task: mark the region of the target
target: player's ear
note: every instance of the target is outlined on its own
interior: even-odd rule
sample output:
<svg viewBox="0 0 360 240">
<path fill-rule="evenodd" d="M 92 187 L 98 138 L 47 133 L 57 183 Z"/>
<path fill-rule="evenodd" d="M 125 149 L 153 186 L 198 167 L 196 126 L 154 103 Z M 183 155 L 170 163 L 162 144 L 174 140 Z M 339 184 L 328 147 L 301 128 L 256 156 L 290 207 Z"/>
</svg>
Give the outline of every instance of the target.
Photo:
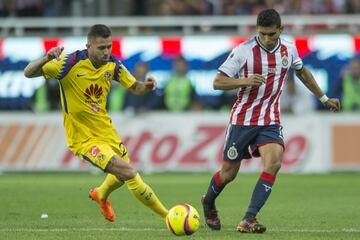
<svg viewBox="0 0 360 240">
<path fill-rule="evenodd" d="M 281 34 L 284 29 L 284 26 L 280 26 L 279 31 L 280 29 L 280 32 Z"/>
<path fill-rule="evenodd" d="M 90 43 L 88 43 L 90 42 L 86 43 L 86 48 L 89 49 L 90 47 Z"/>
</svg>

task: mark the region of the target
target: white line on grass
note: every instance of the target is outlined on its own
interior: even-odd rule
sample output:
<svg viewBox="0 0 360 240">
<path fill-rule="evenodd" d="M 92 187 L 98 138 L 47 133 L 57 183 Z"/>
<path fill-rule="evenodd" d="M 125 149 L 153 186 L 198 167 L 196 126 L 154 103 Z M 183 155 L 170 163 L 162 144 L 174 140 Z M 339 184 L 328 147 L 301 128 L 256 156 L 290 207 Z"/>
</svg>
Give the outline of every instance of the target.
<svg viewBox="0 0 360 240">
<path fill-rule="evenodd" d="M 89 232 L 104 231 L 127 232 L 150 232 L 167 231 L 166 229 L 150 228 L 129 228 L 122 227 L 118 228 L 8 228 L 0 229 L 0 232 Z M 306 233 L 360 233 L 360 229 L 348 228 L 350 229 L 334 229 L 330 230 L 322 229 L 269 229 L 268 232 L 275 232 Z M 233 229 L 223 229 L 226 231 L 236 231 Z"/>
<path fill-rule="evenodd" d="M 360 233 L 360 229 L 356 229 L 351 228 L 347 229 L 335 229 L 331 230 L 321 229 L 271 229 L 268 231 L 273 232 L 290 232 L 307 233 Z"/>
</svg>

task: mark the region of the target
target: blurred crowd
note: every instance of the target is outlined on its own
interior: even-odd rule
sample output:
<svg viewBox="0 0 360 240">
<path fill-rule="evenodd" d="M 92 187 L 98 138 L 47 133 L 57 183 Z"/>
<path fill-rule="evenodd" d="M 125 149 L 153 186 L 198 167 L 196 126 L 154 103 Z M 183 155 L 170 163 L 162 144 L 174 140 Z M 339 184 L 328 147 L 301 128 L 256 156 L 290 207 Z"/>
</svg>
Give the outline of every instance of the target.
<svg viewBox="0 0 360 240">
<path fill-rule="evenodd" d="M 347 14 L 360 13 L 360 0 L 103 0 L 99 1 L 93 0 L 0 0 L 0 17 L 59 16 L 99 16 L 103 15 L 116 16 L 153 16 L 216 15 L 253 15 L 265 8 L 274 7 L 282 14 Z M 108 109 L 113 112 L 124 111 L 132 113 L 139 113 L 151 110 L 165 110 L 173 112 L 215 110 L 229 110 L 236 99 L 236 91 L 228 91 L 218 96 L 206 96 L 198 94 L 188 74 L 188 62 L 180 56 L 173 60 L 173 67 L 171 75 L 166 81 L 166 85 L 156 91 L 143 96 L 134 96 L 117 84 L 113 86 L 108 101 Z M 329 86 L 329 96 L 339 97 L 343 105 L 343 111 L 360 111 L 360 57 L 354 57 L 342 70 L 340 78 L 335 86 Z M 292 72 L 285 84 L 281 101 L 282 111 L 286 113 L 299 114 L 316 110 L 322 109 L 322 105 L 311 94 L 296 78 Z M 54 81 L 49 81 L 37 90 L 32 100 L 32 105 L 25 108 L 40 112 L 55 111 L 60 110 L 58 82 Z M 147 74 L 151 70 L 148 64 L 144 62 L 139 62 L 132 71 L 133 75 L 140 80 L 144 80 Z M 13 109 L 10 107 L 0 109 L 5 110 Z"/>
<path fill-rule="evenodd" d="M 70 15 L 97 16 L 105 15 L 112 16 L 160 16 L 169 15 L 174 16 L 195 15 L 254 15 L 265 8 L 275 8 L 282 14 L 349 14 L 360 13 L 360 0 L 100 0 L 102 1 L 93 0 L 0 0 L 0 17 L 15 16 L 21 17 L 38 16 L 72 16 Z"/>
<path fill-rule="evenodd" d="M 181 56 L 174 59 L 172 73 L 167 81 L 165 86 L 142 96 L 134 95 L 115 82 L 112 88 L 107 105 L 109 112 L 124 112 L 132 114 L 140 114 L 148 111 L 159 110 L 164 110 L 170 112 L 201 111 L 221 110 L 225 111 L 229 111 L 237 98 L 237 90 L 224 92 L 219 96 L 204 96 L 197 94 L 191 80 L 188 75 L 188 62 Z M 343 112 L 360 112 L 360 54 L 351 59 L 348 64 L 343 67 L 341 75 L 336 85 L 332 87 L 329 92 L 329 97 L 337 97 L 341 100 Z M 313 112 L 319 110 L 324 110 L 323 106 L 295 76 L 294 72 L 290 72 L 285 82 L 281 99 L 281 109 L 282 113 L 291 114 L 304 114 Z M 61 111 L 58 83 L 54 80 L 49 80 L 43 87 L 37 90 L 33 100 L 33 110 L 38 112 L 57 111 Z M 140 81 L 144 81 L 150 69 L 148 64 L 144 62 L 139 62 L 131 73 Z"/>
</svg>

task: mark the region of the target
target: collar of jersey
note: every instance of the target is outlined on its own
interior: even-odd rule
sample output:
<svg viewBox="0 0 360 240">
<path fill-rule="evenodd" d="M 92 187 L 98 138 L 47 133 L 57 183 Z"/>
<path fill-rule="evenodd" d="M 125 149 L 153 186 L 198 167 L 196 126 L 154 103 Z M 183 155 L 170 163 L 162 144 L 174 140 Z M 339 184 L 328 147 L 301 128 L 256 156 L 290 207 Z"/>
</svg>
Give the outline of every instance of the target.
<svg viewBox="0 0 360 240">
<path fill-rule="evenodd" d="M 260 47 L 265 51 L 269 53 L 273 53 L 278 50 L 281 44 L 281 42 L 280 38 L 278 38 L 277 45 L 270 51 L 263 46 L 258 38 L 260 37 L 256 36 L 255 35 L 255 40 Z"/>
</svg>

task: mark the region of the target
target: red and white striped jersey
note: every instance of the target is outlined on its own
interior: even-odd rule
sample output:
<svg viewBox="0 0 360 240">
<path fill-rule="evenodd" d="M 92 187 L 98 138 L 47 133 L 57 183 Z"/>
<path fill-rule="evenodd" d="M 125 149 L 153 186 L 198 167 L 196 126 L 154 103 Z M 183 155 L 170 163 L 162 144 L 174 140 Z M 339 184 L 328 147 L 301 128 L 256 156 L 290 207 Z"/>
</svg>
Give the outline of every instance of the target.
<svg viewBox="0 0 360 240">
<path fill-rule="evenodd" d="M 283 39 L 279 39 L 277 45 L 272 51 L 268 51 L 260 42 L 257 37 L 254 37 L 234 48 L 225 62 L 219 67 L 219 71 L 232 78 L 245 78 L 254 74 L 261 74 L 265 79 L 266 83 L 260 86 L 250 86 L 240 88 L 238 92 L 238 99 L 234 104 L 231 113 L 230 124 L 249 126 L 263 126 L 276 124 L 280 124 L 280 97 L 282 90 L 284 80 L 290 67 L 295 70 L 301 70 L 303 66 L 302 61 L 294 44 Z"/>
</svg>

